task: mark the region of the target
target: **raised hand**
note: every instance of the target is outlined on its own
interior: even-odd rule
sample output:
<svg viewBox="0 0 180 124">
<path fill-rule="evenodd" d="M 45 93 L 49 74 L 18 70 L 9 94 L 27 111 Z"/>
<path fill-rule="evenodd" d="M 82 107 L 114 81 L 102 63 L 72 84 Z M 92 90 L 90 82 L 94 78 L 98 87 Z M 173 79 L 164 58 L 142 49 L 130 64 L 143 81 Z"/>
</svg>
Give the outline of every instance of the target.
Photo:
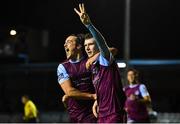
<svg viewBox="0 0 180 124">
<path fill-rule="evenodd" d="M 90 19 L 87 13 L 86 12 L 84 5 L 85 4 L 79 4 L 79 12 L 75 7 L 74 10 L 79 16 L 81 21 L 84 25 L 87 25 L 91 23 Z"/>
</svg>

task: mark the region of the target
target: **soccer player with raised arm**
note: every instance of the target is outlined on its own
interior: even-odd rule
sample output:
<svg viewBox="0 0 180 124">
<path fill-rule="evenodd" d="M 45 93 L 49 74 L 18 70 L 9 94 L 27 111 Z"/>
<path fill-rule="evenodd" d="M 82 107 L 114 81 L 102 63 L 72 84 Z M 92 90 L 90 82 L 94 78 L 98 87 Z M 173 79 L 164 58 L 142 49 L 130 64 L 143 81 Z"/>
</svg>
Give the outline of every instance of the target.
<svg viewBox="0 0 180 124">
<path fill-rule="evenodd" d="M 97 115 L 99 124 L 100 123 L 115 123 L 124 122 L 124 116 L 125 112 L 123 108 L 124 108 L 125 98 L 126 100 L 125 94 L 123 91 L 122 86 L 121 79 L 117 64 L 116 63 L 111 52 L 110 53 L 109 48 L 104 38 L 101 34 L 93 25 L 88 15 L 85 10 L 84 4 L 79 4 L 79 9 L 78 11 L 75 7 L 75 12 L 79 15 L 81 22 L 85 25 L 92 35 L 92 37 L 90 36 L 85 37 L 84 47 L 88 57 L 92 57 L 93 56 L 98 52 L 100 52 L 99 56 L 97 58 L 90 68 L 91 72 L 92 72 L 93 84 L 94 85 L 97 97 L 97 102 L 95 102 L 95 104 L 97 103 L 98 105 L 98 115 Z"/>
</svg>

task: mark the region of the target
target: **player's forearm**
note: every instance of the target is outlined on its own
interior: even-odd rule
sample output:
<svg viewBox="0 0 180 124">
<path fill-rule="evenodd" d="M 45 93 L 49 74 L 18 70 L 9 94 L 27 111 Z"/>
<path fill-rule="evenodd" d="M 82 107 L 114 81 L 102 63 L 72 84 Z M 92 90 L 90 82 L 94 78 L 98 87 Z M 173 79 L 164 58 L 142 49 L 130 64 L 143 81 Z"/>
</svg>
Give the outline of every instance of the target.
<svg viewBox="0 0 180 124">
<path fill-rule="evenodd" d="M 109 58 L 110 54 L 108 47 L 108 45 L 107 45 L 105 40 L 101 33 L 91 24 L 93 23 L 91 23 L 88 25 L 85 26 L 89 29 L 90 32 L 93 36 L 94 37 L 99 49 L 101 53 L 104 57 Z"/>
<path fill-rule="evenodd" d="M 95 94 L 87 93 L 82 92 L 74 88 L 74 89 L 69 90 L 67 96 L 68 94 L 68 97 L 76 99 L 88 100 L 92 100 L 91 99 L 93 100 L 96 99 L 95 96 Z"/>
<path fill-rule="evenodd" d="M 151 100 L 149 99 L 141 99 L 138 101 L 147 105 L 149 105 L 151 102 Z"/>
</svg>

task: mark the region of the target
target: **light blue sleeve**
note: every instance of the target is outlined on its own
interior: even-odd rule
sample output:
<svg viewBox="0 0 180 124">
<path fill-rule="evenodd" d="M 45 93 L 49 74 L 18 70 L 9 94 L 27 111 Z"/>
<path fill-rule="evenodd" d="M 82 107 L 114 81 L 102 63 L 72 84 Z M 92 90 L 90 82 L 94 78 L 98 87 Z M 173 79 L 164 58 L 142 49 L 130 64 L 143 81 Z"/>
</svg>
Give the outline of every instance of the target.
<svg viewBox="0 0 180 124">
<path fill-rule="evenodd" d="M 63 65 L 61 64 L 60 63 L 57 69 L 58 83 L 61 84 L 65 81 L 70 79 L 68 74 L 67 73 L 67 72 Z"/>
<path fill-rule="evenodd" d="M 107 60 L 101 53 L 99 56 L 98 60 L 100 64 L 100 65 L 105 66 L 110 66 L 112 63 L 114 59 L 112 54 L 110 52 L 110 60 Z"/>
<path fill-rule="evenodd" d="M 108 48 L 108 46 L 105 40 L 105 39 L 102 35 L 92 24 L 92 23 L 88 25 L 86 25 L 86 26 L 90 32 L 93 36 L 97 45 L 99 49 L 101 54 L 108 59 L 109 59 L 110 55 L 109 57 L 110 52 Z"/>
<path fill-rule="evenodd" d="M 141 84 L 139 88 L 140 92 L 143 97 L 148 96 L 149 96 L 149 94 L 147 89 L 145 85 L 143 84 Z"/>
</svg>

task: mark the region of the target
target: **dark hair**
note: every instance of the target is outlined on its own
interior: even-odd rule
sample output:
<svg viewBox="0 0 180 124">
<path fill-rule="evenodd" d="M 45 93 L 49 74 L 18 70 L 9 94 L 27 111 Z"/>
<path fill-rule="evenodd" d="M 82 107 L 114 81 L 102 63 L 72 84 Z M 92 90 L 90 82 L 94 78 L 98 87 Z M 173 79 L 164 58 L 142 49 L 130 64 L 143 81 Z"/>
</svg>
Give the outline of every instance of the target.
<svg viewBox="0 0 180 124">
<path fill-rule="evenodd" d="M 84 38 L 85 37 L 84 39 L 89 39 L 93 38 L 92 34 L 90 33 L 86 33 L 88 34 L 85 34 Z"/>
<path fill-rule="evenodd" d="M 83 47 L 84 45 L 85 35 L 81 33 L 79 34 L 72 34 L 69 36 L 73 36 L 77 37 L 76 41 L 77 45 L 81 45 L 82 46 L 81 49 L 84 56 L 87 57 L 87 55 L 85 51 L 85 48 Z"/>
<path fill-rule="evenodd" d="M 76 35 L 77 39 L 77 44 L 81 44 L 83 47 L 83 45 L 85 38 L 84 34 L 78 34 Z"/>
<path fill-rule="evenodd" d="M 69 36 L 72 36 L 77 37 L 76 42 L 78 44 L 82 45 L 82 47 L 85 39 L 83 38 L 85 37 L 84 34 L 72 34 Z"/>
<path fill-rule="evenodd" d="M 27 99 L 29 99 L 29 97 L 30 96 L 26 95 L 21 96 Z"/>
<path fill-rule="evenodd" d="M 134 72 L 135 78 L 136 83 L 139 83 L 138 79 L 139 77 L 139 71 L 133 68 L 129 68 L 127 71 L 127 73 L 130 71 Z"/>
</svg>

